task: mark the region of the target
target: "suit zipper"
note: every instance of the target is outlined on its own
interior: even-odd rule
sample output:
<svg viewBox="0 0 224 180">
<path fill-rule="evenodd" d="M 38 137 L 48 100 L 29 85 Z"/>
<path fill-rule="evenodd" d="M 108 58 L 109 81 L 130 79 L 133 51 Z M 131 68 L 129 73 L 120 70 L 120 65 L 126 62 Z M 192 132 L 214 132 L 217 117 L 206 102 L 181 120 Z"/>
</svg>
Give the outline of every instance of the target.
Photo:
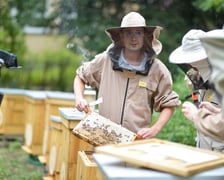
<svg viewBox="0 0 224 180">
<path fill-rule="evenodd" d="M 129 81 L 129 77 L 127 80 L 125 92 L 123 103 L 122 110 L 121 119 L 120 123 L 122 126 L 123 122 L 124 111 L 126 99 L 128 89 Z"/>
</svg>

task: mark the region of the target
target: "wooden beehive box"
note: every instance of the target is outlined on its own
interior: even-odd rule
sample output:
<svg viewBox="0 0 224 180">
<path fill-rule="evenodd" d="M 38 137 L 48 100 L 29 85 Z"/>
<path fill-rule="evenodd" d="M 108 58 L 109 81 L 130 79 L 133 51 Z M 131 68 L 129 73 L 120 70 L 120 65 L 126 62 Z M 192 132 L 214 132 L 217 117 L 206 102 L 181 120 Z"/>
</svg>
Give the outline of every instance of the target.
<svg viewBox="0 0 224 180">
<path fill-rule="evenodd" d="M 97 180 L 97 166 L 95 162 L 94 162 L 92 157 L 93 151 L 79 151 L 78 154 L 77 164 L 77 168 L 76 179 L 79 180 L 85 180 L 89 179 L 93 180 Z"/>
<path fill-rule="evenodd" d="M 49 131 L 50 127 L 49 123 L 50 119 L 50 116 L 55 115 L 55 116 L 59 116 L 58 108 L 75 107 L 75 97 L 73 92 L 69 92 L 51 91 L 47 91 L 46 94 L 46 103 L 45 124 L 44 134 L 43 141 L 43 145 L 42 154 L 38 157 L 41 163 L 46 164 L 47 162 L 47 157 L 48 159 L 50 149 L 49 148 L 49 140 L 51 135 L 49 133 L 52 131 Z M 95 91 L 91 90 L 85 90 L 84 93 L 85 98 L 89 101 L 93 101 L 95 98 Z"/>
<path fill-rule="evenodd" d="M 25 110 L 24 105 L 25 107 L 24 96 L 24 90 L 18 89 L 11 89 L 3 88 L 5 89 L 0 89 L 0 93 L 1 93 L 3 97 L 2 102 L 0 108 L 0 134 L 11 135 L 22 135 L 24 134 L 25 124 Z"/>
<path fill-rule="evenodd" d="M 76 178 L 76 174 L 77 162 L 78 151 L 82 150 L 87 151 L 92 150 L 92 146 L 84 141 L 76 137 L 72 132 L 73 128 L 80 122 L 81 118 L 82 120 L 85 116 L 85 114 L 80 112 L 77 110 L 73 108 L 59 108 L 59 112 L 61 117 L 62 123 L 62 134 L 63 144 L 61 154 L 61 160 L 60 175 L 60 179 L 74 179 Z"/>
<path fill-rule="evenodd" d="M 26 114 L 25 131 L 24 137 L 25 139 L 25 143 L 22 147 L 23 150 L 30 154 L 35 155 L 40 155 L 42 154 L 43 142 L 44 129 L 45 121 L 45 105 L 46 93 L 43 91 L 26 91 L 25 93 L 26 97 L 25 101 L 26 103 L 25 112 L 26 110 L 25 116 Z"/>
<path fill-rule="evenodd" d="M 61 164 L 61 150 L 63 145 L 62 140 L 63 142 L 62 135 L 62 125 L 61 118 L 58 116 L 51 116 L 50 119 L 51 119 L 50 126 L 50 130 L 49 128 L 50 133 L 49 142 L 49 148 L 50 150 L 49 155 L 46 156 L 46 164 L 48 171 L 48 178 L 52 177 L 52 178 L 56 179 L 55 178 L 59 173 Z M 45 178 L 47 178 L 46 176 Z"/>
<path fill-rule="evenodd" d="M 59 116 L 58 108 L 63 107 L 74 107 L 75 105 L 75 100 L 74 93 L 65 92 L 55 91 L 47 91 L 46 94 L 46 117 L 45 119 L 47 124 L 50 120 L 50 116 L 52 115 Z"/>
<path fill-rule="evenodd" d="M 50 127 L 50 122 L 51 116 L 59 116 L 58 109 L 60 107 L 74 107 L 75 103 L 74 93 L 65 92 L 55 91 L 47 91 L 46 94 L 46 99 L 45 103 L 46 107 L 45 120 L 45 126 L 43 140 L 43 147 L 41 156 L 38 157 L 41 163 L 42 162 L 43 164 L 47 163 L 47 157 L 49 154 L 50 149 L 49 148 L 49 142 L 48 142 L 51 135 L 49 133 L 52 131 L 49 131 Z"/>
</svg>

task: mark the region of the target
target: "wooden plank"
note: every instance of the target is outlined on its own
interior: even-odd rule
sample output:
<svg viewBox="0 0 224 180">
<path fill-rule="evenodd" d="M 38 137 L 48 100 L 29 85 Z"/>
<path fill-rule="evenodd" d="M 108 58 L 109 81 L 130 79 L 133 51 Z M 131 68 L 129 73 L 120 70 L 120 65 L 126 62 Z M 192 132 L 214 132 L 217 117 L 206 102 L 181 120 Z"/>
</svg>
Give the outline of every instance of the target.
<svg viewBox="0 0 224 180">
<path fill-rule="evenodd" d="M 55 180 L 53 176 L 45 176 L 44 175 L 43 180 Z"/>
<path fill-rule="evenodd" d="M 23 145 L 22 148 L 23 150 L 29 154 L 32 154 L 33 153 L 31 149 L 27 146 Z"/>
<path fill-rule="evenodd" d="M 45 156 L 38 156 L 39 161 L 43 164 L 46 164 L 47 162 L 47 160 Z"/>
</svg>

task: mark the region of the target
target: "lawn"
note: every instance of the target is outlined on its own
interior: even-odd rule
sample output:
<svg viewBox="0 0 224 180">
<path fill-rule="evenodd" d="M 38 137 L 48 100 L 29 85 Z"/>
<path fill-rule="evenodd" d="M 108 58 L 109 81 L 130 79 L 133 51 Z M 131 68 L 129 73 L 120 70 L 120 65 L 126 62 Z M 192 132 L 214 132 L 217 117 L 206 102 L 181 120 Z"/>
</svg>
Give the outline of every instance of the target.
<svg viewBox="0 0 224 180">
<path fill-rule="evenodd" d="M 3 146 L 3 144 L 0 140 L 0 179 L 3 180 L 41 180 L 43 175 L 43 167 L 39 165 L 35 165 L 31 160 L 30 156 L 25 152 L 21 149 L 21 141 L 15 140 L 16 141 L 11 140 L 8 144 L 8 146 Z"/>
</svg>

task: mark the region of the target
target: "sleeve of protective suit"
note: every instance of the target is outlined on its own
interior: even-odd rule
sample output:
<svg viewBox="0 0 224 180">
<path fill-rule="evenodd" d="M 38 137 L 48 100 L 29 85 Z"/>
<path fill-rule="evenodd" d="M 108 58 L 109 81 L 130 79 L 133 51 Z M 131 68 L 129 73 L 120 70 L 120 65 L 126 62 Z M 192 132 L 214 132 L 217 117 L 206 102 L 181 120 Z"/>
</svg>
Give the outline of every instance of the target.
<svg viewBox="0 0 224 180">
<path fill-rule="evenodd" d="M 151 73 L 152 79 L 154 79 L 157 84 L 157 88 L 154 94 L 154 109 L 159 112 L 164 108 L 169 107 L 176 107 L 180 105 L 179 95 L 175 92 L 172 90 L 173 83 L 171 75 L 169 71 L 165 65 L 159 61 L 155 61 L 151 69 Z"/>
<path fill-rule="evenodd" d="M 98 54 L 94 59 L 89 62 L 85 63 L 76 70 L 76 74 L 85 82 L 85 84 L 89 85 L 93 87 L 97 87 L 98 89 L 100 82 L 101 78 L 102 66 L 103 68 L 103 63 L 105 59 L 106 54 L 104 53 L 100 54 Z"/>
<path fill-rule="evenodd" d="M 202 109 L 199 110 L 195 117 L 193 117 L 193 121 L 195 125 L 195 126 L 198 130 L 199 131 L 208 136 L 214 138 L 218 140 L 224 140 L 224 119 L 222 115 L 222 113 L 217 113 L 215 114 L 208 111 L 202 108 Z"/>
</svg>

